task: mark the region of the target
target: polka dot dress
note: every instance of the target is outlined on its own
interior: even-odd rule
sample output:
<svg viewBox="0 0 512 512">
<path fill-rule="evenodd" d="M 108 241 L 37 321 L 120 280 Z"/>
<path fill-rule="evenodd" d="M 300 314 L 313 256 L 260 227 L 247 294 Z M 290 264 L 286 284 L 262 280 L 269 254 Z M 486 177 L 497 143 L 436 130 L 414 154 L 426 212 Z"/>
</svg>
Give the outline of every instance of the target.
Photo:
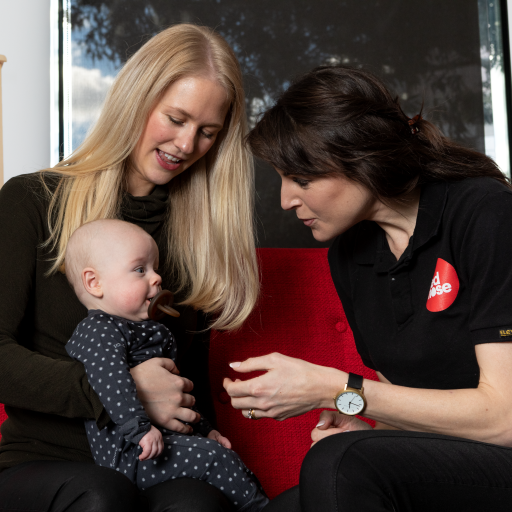
<svg viewBox="0 0 512 512">
<path fill-rule="evenodd" d="M 68 354 L 83 363 L 90 383 L 113 421 L 100 431 L 93 420 L 86 420 L 86 431 L 94 459 L 97 464 L 120 471 L 143 489 L 170 479 L 186 477 L 203 480 L 222 490 L 239 511 L 260 511 L 268 501 L 254 475 L 246 467 L 236 453 L 205 437 L 212 428 L 204 418 L 194 426 L 196 434 L 187 436 L 159 427 L 163 435 L 164 449 L 160 457 L 140 462 L 138 458 L 142 450 L 138 443 L 150 429 L 151 423 L 136 395 L 136 387 L 130 373 L 131 368 L 153 357 L 167 357 L 175 360 L 177 350 L 174 337 L 166 327 L 155 321 L 134 322 L 96 310 L 90 310 L 87 318 L 78 325 L 66 347 Z"/>
</svg>

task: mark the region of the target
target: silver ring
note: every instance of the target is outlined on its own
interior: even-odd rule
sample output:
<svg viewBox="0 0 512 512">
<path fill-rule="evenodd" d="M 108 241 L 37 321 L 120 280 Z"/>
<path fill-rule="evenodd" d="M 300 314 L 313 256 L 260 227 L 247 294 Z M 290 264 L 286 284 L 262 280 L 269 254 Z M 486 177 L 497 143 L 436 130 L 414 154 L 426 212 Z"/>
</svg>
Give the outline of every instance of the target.
<svg viewBox="0 0 512 512">
<path fill-rule="evenodd" d="M 258 419 L 256 418 L 254 409 L 249 409 L 249 410 L 247 414 L 247 418 L 250 419 L 254 420 Z"/>
</svg>

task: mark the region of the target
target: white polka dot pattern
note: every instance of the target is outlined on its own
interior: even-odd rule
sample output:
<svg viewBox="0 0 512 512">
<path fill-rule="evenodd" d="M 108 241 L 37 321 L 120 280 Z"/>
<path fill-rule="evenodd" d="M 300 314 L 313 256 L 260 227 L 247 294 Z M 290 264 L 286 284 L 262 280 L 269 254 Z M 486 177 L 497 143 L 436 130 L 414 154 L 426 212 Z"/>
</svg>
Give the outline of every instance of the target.
<svg viewBox="0 0 512 512">
<path fill-rule="evenodd" d="M 143 489 L 167 480 L 183 477 L 197 478 L 208 482 L 221 490 L 235 506 L 236 510 L 255 512 L 261 510 L 268 500 L 253 474 L 246 467 L 235 452 L 224 448 L 217 442 L 198 435 L 183 435 L 158 427 L 162 434 L 165 447 L 161 455 L 153 460 L 140 462 L 138 458 L 142 450 L 138 443 L 151 427 L 150 421 L 137 397 L 135 384 L 130 373 L 131 368 L 153 357 L 167 357 L 175 360 L 177 349 L 174 337 L 164 325 L 153 321 L 134 322 L 94 309 L 77 327 L 65 348 L 71 356 L 83 363 L 90 383 L 113 421 L 100 431 L 93 420 L 86 421 L 86 431 L 95 462 L 99 465 L 112 468 L 124 474 Z M 213 427 L 201 416 L 201 423 L 193 425 L 196 431 L 206 435 Z"/>
</svg>

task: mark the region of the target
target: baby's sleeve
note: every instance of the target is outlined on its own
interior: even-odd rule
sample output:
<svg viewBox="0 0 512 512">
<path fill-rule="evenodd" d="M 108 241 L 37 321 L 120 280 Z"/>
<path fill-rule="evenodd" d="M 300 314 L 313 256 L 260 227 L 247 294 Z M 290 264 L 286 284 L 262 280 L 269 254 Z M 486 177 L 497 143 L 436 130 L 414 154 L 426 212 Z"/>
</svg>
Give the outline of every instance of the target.
<svg viewBox="0 0 512 512">
<path fill-rule="evenodd" d="M 136 395 L 136 385 L 130 373 L 130 369 L 127 360 L 127 341 L 120 326 L 116 325 L 116 320 L 106 314 L 99 314 L 86 318 L 77 328 L 66 346 L 66 350 L 70 356 L 83 363 L 90 384 L 99 397 L 113 422 L 118 425 L 126 440 L 138 444 L 139 440 L 151 429 L 151 423 Z"/>
</svg>

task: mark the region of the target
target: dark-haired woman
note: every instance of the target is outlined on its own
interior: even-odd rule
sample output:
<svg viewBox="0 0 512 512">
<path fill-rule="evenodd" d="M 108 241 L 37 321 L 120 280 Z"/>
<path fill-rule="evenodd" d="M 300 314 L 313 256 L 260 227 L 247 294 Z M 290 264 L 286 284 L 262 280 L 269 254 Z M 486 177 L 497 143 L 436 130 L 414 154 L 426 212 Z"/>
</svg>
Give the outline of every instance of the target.
<svg viewBox="0 0 512 512">
<path fill-rule="evenodd" d="M 330 270 L 364 364 L 377 371 L 380 382 L 364 380 L 360 376 L 276 354 L 231 364 L 237 371 L 269 370 L 262 376 L 242 382 L 224 381 L 233 405 L 249 418 L 269 417 L 281 420 L 318 408 L 333 408 L 333 396 L 339 411 L 323 411 L 312 435 L 314 446 L 303 462 L 299 486 L 284 493 L 267 507 L 271 511 L 398 511 L 509 510 L 512 506 L 512 228 L 512 189 L 493 161 L 444 137 L 434 126 L 419 115 L 409 119 L 379 79 L 365 71 L 342 67 L 316 68 L 289 88 L 250 133 L 248 141 L 254 153 L 274 166 L 282 178 L 281 207 L 295 211 L 299 220 L 310 227 L 317 241 L 334 240 L 329 252 Z M 355 416 L 356 412 L 376 421 L 375 429 Z"/>
</svg>

